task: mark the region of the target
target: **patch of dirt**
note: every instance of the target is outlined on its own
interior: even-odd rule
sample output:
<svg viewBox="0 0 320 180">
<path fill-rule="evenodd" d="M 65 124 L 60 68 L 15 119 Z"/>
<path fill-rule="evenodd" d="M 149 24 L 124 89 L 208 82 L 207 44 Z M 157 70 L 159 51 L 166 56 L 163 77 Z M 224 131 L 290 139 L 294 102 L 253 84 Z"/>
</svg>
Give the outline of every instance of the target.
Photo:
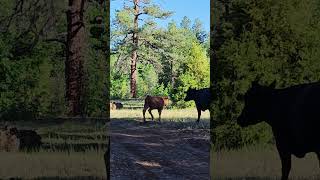
<svg viewBox="0 0 320 180">
<path fill-rule="evenodd" d="M 111 157 L 110 161 L 111 167 L 111 179 L 113 180 L 140 179 L 138 180 L 146 179 L 150 180 L 165 179 L 180 179 L 187 180 L 189 179 L 204 180 L 210 179 L 209 174 L 209 166 L 210 160 L 209 156 L 210 152 L 209 133 L 209 129 L 189 129 L 187 130 L 168 127 L 158 123 L 150 122 L 143 124 L 137 121 L 131 120 L 113 120 L 111 123 Z"/>
</svg>

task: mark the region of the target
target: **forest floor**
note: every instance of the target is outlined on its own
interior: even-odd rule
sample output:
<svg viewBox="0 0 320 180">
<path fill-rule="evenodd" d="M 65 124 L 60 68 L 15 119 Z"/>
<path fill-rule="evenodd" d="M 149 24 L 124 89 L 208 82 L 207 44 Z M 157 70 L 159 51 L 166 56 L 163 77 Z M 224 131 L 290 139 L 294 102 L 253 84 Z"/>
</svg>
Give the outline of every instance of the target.
<svg viewBox="0 0 320 180">
<path fill-rule="evenodd" d="M 197 114 L 194 108 L 189 110 L 164 110 L 161 123 L 153 122 L 148 119 L 147 123 L 142 123 L 142 112 L 139 110 L 117 110 L 111 112 L 111 180 L 142 179 L 197 179 L 202 180 L 210 179 L 209 174 L 210 137 L 209 134 L 209 112 L 204 113 L 199 124 L 195 123 Z M 155 110 L 154 115 L 157 121 L 158 116 Z"/>
</svg>

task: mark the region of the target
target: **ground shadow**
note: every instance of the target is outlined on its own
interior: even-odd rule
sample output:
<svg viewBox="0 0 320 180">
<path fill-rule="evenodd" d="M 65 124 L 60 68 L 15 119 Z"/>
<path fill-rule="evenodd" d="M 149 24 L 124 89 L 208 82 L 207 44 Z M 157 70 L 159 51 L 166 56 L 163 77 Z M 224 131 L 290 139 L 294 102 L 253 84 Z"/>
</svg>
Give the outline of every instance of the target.
<svg viewBox="0 0 320 180">
<path fill-rule="evenodd" d="M 220 180 L 279 180 L 282 178 L 278 177 L 258 177 L 250 176 L 252 177 L 248 176 L 249 177 L 244 176 L 242 177 L 229 177 L 231 178 L 225 177 L 224 178 L 220 177 L 219 177 L 213 179 Z M 292 180 L 316 180 L 320 178 L 318 177 L 301 177 L 297 178 L 289 178 Z"/>
<path fill-rule="evenodd" d="M 142 177 L 146 179 L 209 179 L 209 156 L 210 146 L 208 137 L 209 135 L 209 121 L 205 122 L 195 123 L 196 119 L 188 119 L 188 121 L 183 121 L 179 122 L 168 119 L 162 119 L 162 122 L 148 120 L 144 123 L 142 119 L 130 118 L 112 118 L 111 121 L 111 168 L 111 177 L 120 177 L 123 179 L 138 179 Z M 201 126 L 205 123 L 208 123 L 208 126 Z"/>
<path fill-rule="evenodd" d="M 111 125 L 110 123 L 111 130 L 115 127 L 129 127 L 127 126 L 146 128 L 157 128 L 162 127 L 160 128 L 177 129 L 210 129 L 210 121 L 208 120 L 200 120 L 200 122 L 196 122 L 196 119 L 182 120 L 174 120 L 167 118 L 163 118 L 160 123 L 156 118 L 154 121 L 150 120 L 145 121 L 144 123 L 142 119 L 130 118 L 112 118 L 111 121 Z"/>
<path fill-rule="evenodd" d="M 56 176 L 54 177 L 42 177 L 32 178 L 28 178 L 28 180 L 103 180 L 107 178 L 96 177 L 92 176 L 83 176 L 67 177 L 62 177 Z M 23 180 L 26 178 L 16 177 L 11 177 L 13 178 L 9 178 L 9 180 Z"/>
</svg>

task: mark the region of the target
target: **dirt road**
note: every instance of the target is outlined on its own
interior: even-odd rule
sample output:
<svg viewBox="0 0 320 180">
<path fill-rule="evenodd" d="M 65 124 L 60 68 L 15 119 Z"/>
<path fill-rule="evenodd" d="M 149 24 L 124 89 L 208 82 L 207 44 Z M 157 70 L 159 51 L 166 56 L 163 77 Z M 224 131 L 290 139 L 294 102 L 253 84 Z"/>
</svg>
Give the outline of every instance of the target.
<svg viewBox="0 0 320 180">
<path fill-rule="evenodd" d="M 186 128 L 182 129 L 172 124 L 175 122 L 165 122 L 160 124 L 152 122 L 145 124 L 141 124 L 139 121 L 131 120 L 116 119 L 111 121 L 111 157 L 110 161 L 111 165 L 111 179 L 116 180 L 137 179 L 141 180 L 146 179 L 150 180 L 165 179 L 181 179 L 186 180 L 188 179 L 203 180 L 211 179 L 209 177 L 209 129 L 198 129 Z"/>
</svg>

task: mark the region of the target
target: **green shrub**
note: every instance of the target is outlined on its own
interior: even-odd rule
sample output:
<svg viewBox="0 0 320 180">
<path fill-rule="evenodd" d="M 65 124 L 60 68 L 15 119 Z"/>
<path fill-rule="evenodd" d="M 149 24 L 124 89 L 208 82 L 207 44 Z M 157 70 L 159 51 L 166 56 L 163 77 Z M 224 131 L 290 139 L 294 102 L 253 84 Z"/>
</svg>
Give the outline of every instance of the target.
<svg viewBox="0 0 320 180">
<path fill-rule="evenodd" d="M 260 123 L 256 125 L 250 126 L 245 128 L 241 128 L 241 127 L 237 125 L 235 121 L 229 121 L 224 124 L 218 126 L 212 130 L 213 134 L 212 139 L 211 139 L 214 146 L 213 146 L 215 150 L 228 149 L 237 149 L 241 148 L 245 146 L 253 145 L 274 144 L 274 140 L 272 132 L 270 126 L 265 123 Z"/>
</svg>

